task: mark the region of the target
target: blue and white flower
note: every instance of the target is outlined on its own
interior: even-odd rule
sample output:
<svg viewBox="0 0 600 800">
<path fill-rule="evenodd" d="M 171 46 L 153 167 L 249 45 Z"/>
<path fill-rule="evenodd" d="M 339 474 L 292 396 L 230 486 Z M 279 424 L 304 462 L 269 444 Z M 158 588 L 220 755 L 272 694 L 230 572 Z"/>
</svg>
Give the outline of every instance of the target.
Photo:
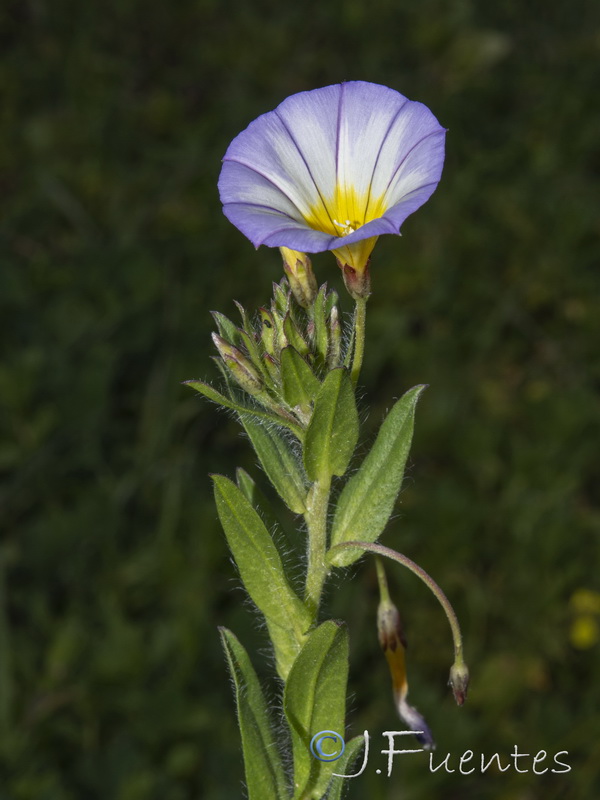
<svg viewBox="0 0 600 800">
<path fill-rule="evenodd" d="M 296 94 L 283 101 L 275 110 L 260 116 L 232 141 L 225 155 L 219 185 L 225 215 L 257 246 L 287 247 L 305 253 L 333 250 L 341 266 L 363 273 L 379 234 L 398 234 L 403 221 L 431 197 L 440 179 L 444 158 L 445 130 L 427 107 L 381 85 L 359 81 L 353 81 Z"/>
</svg>

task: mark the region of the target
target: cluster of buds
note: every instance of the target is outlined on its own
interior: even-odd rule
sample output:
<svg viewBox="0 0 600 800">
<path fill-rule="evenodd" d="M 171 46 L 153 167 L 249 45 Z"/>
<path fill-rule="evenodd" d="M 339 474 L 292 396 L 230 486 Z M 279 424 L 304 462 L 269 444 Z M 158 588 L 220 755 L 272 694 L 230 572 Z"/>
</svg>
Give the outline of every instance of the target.
<svg viewBox="0 0 600 800">
<path fill-rule="evenodd" d="M 211 336 L 220 356 L 217 361 L 228 382 L 233 381 L 266 408 L 287 415 L 292 414 L 302 426 L 310 417 L 311 404 L 325 374 L 332 369 L 342 366 L 342 333 L 336 292 L 327 290 L 326 283 L 318 289 L 310 260 L 305 254 L 282 248 L 285 276 L 279 284 L 273 284 L 273 297 L 269 308 L 260 307 L 257 325 L 252 323 L 243 307 L 236 303 L 241 317 L 241 325 L 237 325 L 219 312 L 212 312 L 219 331 Z"/>
</svg>

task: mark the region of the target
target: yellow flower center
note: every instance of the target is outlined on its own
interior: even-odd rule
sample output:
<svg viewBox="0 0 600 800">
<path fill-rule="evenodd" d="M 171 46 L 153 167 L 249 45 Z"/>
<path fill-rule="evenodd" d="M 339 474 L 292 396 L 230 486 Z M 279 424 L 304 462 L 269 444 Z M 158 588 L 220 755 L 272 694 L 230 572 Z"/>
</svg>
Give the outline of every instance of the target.
<svg viewBox="0 0 600 800">
<path fill-rule="evenodd" d="M 311 207 L 305 218 L 306 223 L 312 228 L 335 236 L 342 237 L 354 232 L 367 223 L 382 216 L 386 209 L 383 196 L 376 198 L 372 197 L 369 192 L 358 193 L 355 188 L 337 185 L 333 197 L 321 199 Z M 333 250 L 334 254 L 342 264 L 348 264 L 360 273 L 364 270 L 378 237 L 370 237 L 354 244 Z"/>
</svg>

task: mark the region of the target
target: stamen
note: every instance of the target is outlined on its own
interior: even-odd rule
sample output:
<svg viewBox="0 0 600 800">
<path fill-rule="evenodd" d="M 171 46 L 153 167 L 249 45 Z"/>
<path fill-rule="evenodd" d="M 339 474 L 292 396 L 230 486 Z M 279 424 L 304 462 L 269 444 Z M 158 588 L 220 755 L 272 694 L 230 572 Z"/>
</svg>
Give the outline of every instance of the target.
<svg viewBox="0 0 600 800">
<path fill-rule="evenodd" d="M 357 223 L 354 223 L 349 220 L 346 220 L 345 223 L 341 223 L 334 219 L 331 221 L 338 227 L 342 229 L 341 235 L 345 236 L 356 231 L 356 229 L 361 226 Z"/>
</svg>

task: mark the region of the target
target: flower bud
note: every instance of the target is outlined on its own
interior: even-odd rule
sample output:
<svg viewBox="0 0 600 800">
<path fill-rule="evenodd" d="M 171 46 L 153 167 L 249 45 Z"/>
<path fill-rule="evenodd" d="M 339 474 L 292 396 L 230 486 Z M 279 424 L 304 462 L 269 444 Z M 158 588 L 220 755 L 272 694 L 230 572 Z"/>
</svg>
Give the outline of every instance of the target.
<svg viewBox="0 0 600 800">
<path fill-rule="evenodd" d="M 290 290 L 285 279 L 278 283 L 273 282 L 273 298 L 271 306 L 271 310 L 274 315 L 283 318 L 288 313 L 290 302 Z"/>
<path fill-rule="evenodd" d="M 261 329 L 261 338 L 265 351 L 271 355 L 275 355 L 277 351 L 278 341 L 277 329 L 274 318 L 270 311 L 262 307 L 258 309 L 262 326 Z"/>
<path fill-rule="evenodd" d="M 457 705 L 462 706 L 466 700 L 469 681 L 469 670 L 462 660 L 454 663 L 450 671 L 449 685 L 452 689 Z"/>
<path fill-rule="evenodd" d="M 341 365 L 340 357 L 341 355 L 341 327 L 339 319 L 338 307 L 334 305 L 331 311 L 329 319 L 329 344 L 327 357 L 327 361 L 329 369 L 334 369 Z"/>
<path fill-rule="evenodd" d="M 341 270 L 346 288 L 354 300 L 361 299 L 367 299 L 370 295 L 371 291 L 371 287 L 369 265 L 369 261 L 366 262 L 364 269 L 358 270 L 349 264 L 337 259 L 337 263 Z"/>
<path fill-rule="evenodd" d="M 271 303 L 271 316 L 274 327 L 274 336 L 275 356 L 278 358 L 282 349 L 288 345 L 288 341 L 284 329 L 284 319 L 285 313 L 282 315 L 279 311 L 275 302 Z"/>
<path fill-rule="evenodd" d="M 259 395 L 263 390 L 263 383 L 259 374 L 245 355 L 239 349 L 225 341 L 222 337 L 213 332 L 212 337 L 213 341 L 224 363 L 235 380 L 249 395 Z"/>
<path fill-rule="evenodd" d="M 294 297 L 300 306 L 306 309 L 312 305 L 317 295 L 318 289 L 316 278 L 312 269 L 311 261 L 307 254 L 285 247 L 280 247 L 280 251 L 283 259 L 283 267 Z"/>
</svg>

